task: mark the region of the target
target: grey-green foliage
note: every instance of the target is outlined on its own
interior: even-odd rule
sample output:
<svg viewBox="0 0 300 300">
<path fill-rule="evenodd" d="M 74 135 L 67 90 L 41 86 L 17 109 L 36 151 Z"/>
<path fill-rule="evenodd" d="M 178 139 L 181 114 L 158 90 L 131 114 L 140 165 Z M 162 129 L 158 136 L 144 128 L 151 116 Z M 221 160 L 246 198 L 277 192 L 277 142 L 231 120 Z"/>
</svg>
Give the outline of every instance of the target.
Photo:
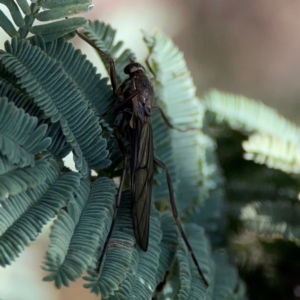
<svg viewBox="0 0 300 300">
<path fill-rule="evenodd" d="M 94 285 L 89 284 L 85 286 L 92 288 L 93 291 L 101 293 L 102 297 L 107 298 L 113 297 L 118 297 L 126 299 L 130 293 L 134 295 L 139 295 L 138 299 L 148 299 L 153 293 L 157 284 L 162 280 L 165 273 L 170 267 L 176 252 L 176 241 L 179 237 L 177 234 L 175 224 L 170 215 L 163 215 L 161 221 L 163 225 L 157 224 L 163 232 L 163 236 L 159 238 L 158 228 L 153 236 L 150 233 L 150 246 L 146 253 L 139 253 L 138 263 L 135 277 L 140 278 L 136 283 L 132 277 L 128 278 L 134 282 L 131 288 L 127 287 L 126 294 L 122 287 L 119 291 L 117 285 L 110 280 L 109 290 L 103 286 L 103 282 L 109 276 L 107 275 L 101 280 L 102 273 L 100 276 L 99 284 L 94 283 Z M 155 141 L 155 153 L 169 166 L 171 163 L 171 176 L 174 177 L 176 172 L 172 160 L 172 148 L 169 143 L 171 138 L 170 131 L 160 119 L 157 113 L 153 117 L 153 122 Z M 160 185 L 159 190 L 155 189 L 154 194 L 155 199 L 158 203 L 168 201 L 169 198 L 167 186 L 165 180 L 165 172 L 163 171 L 155 176 Z M 116 49 L 113 42 L 114 32 L 110 27 L 96 22 L 97 29 L 101 34 L 99 38 L 102 37 L 105 41 L 109 41 L 111 49 Z M 201 297 L 205 298 L 205 288 L 197 272 L 193 263 L 188 263 L 187 269 L 191 272 L 197 273 L 197 277 L 196 282 L 199 283 L 204 291 Z M 203 251 L 208 258 L 210 255 L 210 248 L 205 249 L 206 241 L 204 236 L 198 236 L 202 247 L 199 251 Z M 126 282 L 127 279 L 120 277 L 123 274 L 116 274 L 113 281 Z M 183 250 L 185 254 L 181 255 L 182 259 L 190 260 L 190 254 L 185 250 Z M 88 35 L 95 26 L 91 24 L 83 31 Z M 188 280 L 183 273 L 183 280 L 187 280 L 190 287 L 193 285 L 191 276 Z M 209 279 L 210 274 L 209 270 L 210 266 L 207 263 L 207 268 L 208 272 L 207 276 Z M 151 225 L 158 221 L 151 217 Z M 176 188 L 176 177 L 172 182 Z M 203 261 L 200 259 L 204 266 L 206 265 L 206 260 Z M 181 201 L 184 202 L 189 197 L 187 196 Z M 173 237 L 173 242 L 167 240 Z M 105 270 L 105 261 L 102 269 Z M 173 250 L 169 248 L 172 243 Z M 118 71 L 118 59 L 116 62 Z M 160 248 L 155 249 L 161 243 Z M 124 61 L 120 61 L 121 66 Z M 185 249 L 185 244 L 181 247 Z M 87 278 L 92 281 L 92 277 Z M 177 58 L 182 60 L 182 57 Z M 154 239 L 160 238 L 156 241 Z M 154 256 L 152 257 L 152 250 Z M 95 41 L 98 39 L 92 39 Z"/>
<path fill-rule="evenodd" d="M 2 97 L 6 97 L 18 107 L 23 109 L 26 113 L 33 117 L 35 117 L 39 120 L 39 124 L 45 124 L 47 129 L 46 136 L 51 138 L 51 143 L 48 147 L 48 150 L 56 156 L 59 157 L 63 157 L 67 154 L 65 153 L 70 151 L 70 146 L 67 142 L 65 137 L 62 132 L 59 122 L 55 123 L 51 123 L 49 119 L 44 118 L 44 114 L 42 110 L 38 106 L 34 104 L 31 97 L 26 93 L 17 85 L 13 84 L 15 77 L 11 74 L 10 74 L 5 70 L 3 65 L 0 65 L 1 70 L 1 74 L 0 83 L 1 88 L 0 92 Z"/>
<path fill-rule="evenodd" d="M 211 299 L 219 300 L 226 299 L 244 299 L 245 289 L 244 283 L 240 280 L 237 271 L 228 261 L 226 254 L 221 252 L 216 252 L 214 256 L 215 270 L 215 278 L 212 295 Z"/>
<path fill-rule="evenodd" d="M 206 132 L 203 124 L 204 108 L 195 94 L 195 87 L 182 55 L 170 39 L 161 34 L 146 37 L 146 43 L 150 51 L 153 68 L 157 75 L 156 90 L 158 99 L 164 106 L 172 124 L 178 127 L 192 129 L 184 133 L 168 128 L 157 113 L 153 118 L 155 154 L 164 161 L 170 170 L 179 212 L 185 219 L 199 224 L 185 222 L 187 236 L 210 288 L 206 289 L 177 228 L 172 213 L 164 211 L 168 206 L 169 196 L 164 170 L 159 170 L 155 176 L 154 203 L 151 208 L 149 247 L 147 252 L 141 251 L 135 243 L 130 212 L 130 194 L 124 191 L 112 235 L 98 275 L 93 271 L 101 254 L 112 219 L 116 187 L 111 178 L 117 175 L 114 144 L 111 138 L 111 129 L 104 119 L 98 117 L 113 105 L 113 97 L 106 78 L 102 79 L 90 62 L 68 42 L 56 37 L 66 34 L 71 29 L 64 23 L 72 19 L 61 21 L 59 31 L 56 23 L 50 23 L 41 27 L 31 27 L 30 22 L 36 17 L 50 20 L 53 16 L 62 17 L 64 9 L 59 13 L 57 9 L 61 1 L 43 1 L 44 8 L 50 9 L 45 14 L 33 12 L 41 2 L 34 3 L 28 10 L 25 25 L 20 26 L 20 34 L 13 34 L 13 39 L 5 44 L 5 50 L 0 51 L 0 113 L 4 111 L 7 118 L 0 119 L 0 175 L 0 189 L 3 224 L 0 241 L 0 261 L 3 266 L 8 264 L 34 239 L 49 220 L 57 216 L 51 229 L 50 242 L 43 268 L 48 272 L 44 279 L 55 283 L 58 288 L 65 286 L 87 272 L 85 287 L 105 299 L 148 299 L 155 295 L 161 299 L 168 299 L 169 295 L 182 299 L 205 299 L 210 295 L 213 300 L 213 289 L 217 274 L 210 240 L 220 239 L 221 231 L 212 228 L 220 226 L 223 208 L 222 177 L 214 153 L 215 143 Z M 115 31 L 104 23 L 94 22 L 83 31 L 99 47 L 116 58 L 116 68 L 119 81 L 124 79 L 123 69 L 133 52 L 126 50 L 117 55 L 123 43 L 114 41 Z M 60 160 L 72 151 L 78 173 L 68 170 Z M 238 279 L 227 288 L 228 295 L 233 295 L 238 284 Z M 43 35 L 24 39 L 27 28 L 33 33 L 38 32 Z M 85 5 L 87 1 L 65 1 L 63 5 L 71 9 L 74 2 Z M 163 292 L 156 291 L 157 286 L 165 280 Z M 90 176 L 91 169 L 98 171 L 100 176 Z M 17 15 L 16 7 L 12 5 L 10 12 Z M 20 1 L 20 7 L 26 11 L 26 4 Z M 205 236 L 202 224 L 210 236 Z M 101 58 L 107 63 L 105 55 Z"/>
<path fill-rule="evenodd" d="M 83 271 L 87 270 L 89 266 L 95 266 L 97 259 L 96 254 L 101 240 L 104 240 L 108 232 L 110 221 L 112 217 L 112 209 L 115 192 L 115 185 L 113 181 L 101 176 L 93 184 L 91 189 L 88 179 L 82 179 L 79 186 L 75 192 L 71 195 L 65 210 L 61 210 L 51 229 L 50 240 L 50 245 L 47 251 L 45 264 L 43 268 L 50 273 L 43 279 L 49 281 L 54 280 L 57 287 L 64 285 L 68 286 L 70 280 L 74 281 L 82 275 Z"/>
<path fill-rule="evenodd" d="M 210 191 L 214 189 L 221 184 L 222 180 L 217 170 L 218 168 L 211 154 L 214 150 L 215 146 L 214 142 L 205 132 L 203 121 L 205 111 L 203 105 L 196 96 L 196 89 L 182 54 L 168 37 L 161 33 L 157 32 L 152 37 L 146 34 L 144 38 L 150 53 L 149 61 L 156 75 L 155 87 L 157 104 L 161 106 L 173 125 L 181 130 L 188 129 L 185 133 L 177 130 L 170 130 L 168 135 L 171 139 L 172 153 L 172 159 L 178 162 L 185 162 L 180 164 L 179 172 L 172 177 L 178 185 L 178 190 L 177 197 L 185 199 L 185 201 L 178 201 L 178 207 L 179 211 L 189 215 L 190 210 L 195 210 L 202 203 L 206 201 Z M 158 134 L 155 130 L 153 134 Z"/>
<path fill-rule="evenodd" d="M 298 143 L 299 137 L 299 128 L 293 123 L 282 116 L 274 109 L 267 106 L 260 102 L 255 101 L 242 96 L 225 93 L 214 90 L 204 95 L 204 101 L 207 111 L 212 114 L 215 120 L 220 123 L 228 123 L 231 128 L 248 133 L 257 133 L 266 134 L 282 138 L 288 140 L 293 140 Z"/>
<path fill-rule="evenodd" d="M 263 104 L 241 96 L 233 95 L 216 91 L 213 91 L 204 95 L 204 102 L 207 110 L 206 117 L 207 123 L 213 128 L 218 128 L 220 137 L 224 132 L 223 145 L 233 136 L 236 144 L 232 143 L 231 154 L 225 156 L 223 164 L 227 164 L 226 172 L 228 177 L 226 185 L 229 201 L 227 209 L 231 216 L 239 223 L 240 229 L 233 240 L 234 249 L 238 252 L 235 259 L 245 266 L 245 261 L 253 270 L 260 261 L 269 270 L 273 268 L 272 273 L 280 274 L 276 280 L 281 287 L 274 292 L 280 299 L 285 293 L 285 281 L 289 275 L 283 273 L 277 268 L 284 257 L 285 253 L 280 253 L 279 249 L 288 249 L 294 243 L 293 248 L 296 254 L 299 246 L 299 219 L 300 215 L 299 190 L 299 127 L 283 117 L 273 109 Z M 231 299 L 236 299 L 244 289 L 244 284 L 239 283 L 235 296 Z M 243 157 L 247 160 L 255 162 L 259 165 L 241 160 L 244 149 Z M 237 139 L 236 130 L 242 134 Z M 284 263 L 289 263 L 288 257 Z M 266 271 L 265 278 L 269 277 Z M 271 245 L 275 245 L 271 251 Z M 268 290 L 263 291 L 266 295 Z M 233 130 L 229 132 L 228 127 Z M 296 274 L 291 274 L 291 278 Z M 238 159 L 237 154 L 241 155 Z"/>
<path fill-rule="evenodd" d="M 9 102 L 6 97 L 0 98 L 1 103 L 0 112 L 0 137 L 1 163 L 2 166 L 0 170 L 0 174 L 3 174 L 18 167 L 33 166 L 34 162 L 34 155 L 47 148 L 51 144 L 51 139 L 46 136 L 47 126 L 43 125 L 38 126 L 38 119 L 27 114 L 22 109 L 18 109 L 13 102 Z M 14 192 L 12 190 L 7 192 Z M 0 193 L 3 193 L 3 189 Z"/>
<path fill-rule="evenodd" d="M 16 27 L 14 25 L 0 8 L 0 26 L 10 37 L 14 36 L 24 38 L 30 33 L 38 35 L 42 35 L 45 41 L 51 41 L 71 33 L 76 29 L 84 25 L 87 21 L 82 17 L 72 17 L 72 16 L 88 12 L 91 7 L 92 9 L 91 0 L 72 0 L 68 1 L 52 0 L 51 1 L 47 0 L 31 1 L 32 3 L 30 6 L 27 0 L 1 0 L 0 3 L 6 6 L 9 10 L 14 23 L 15 23 Z M 46 24 L 34 25 L 35 20 L 38 20 L 42 22 L 49 22 Z"/>
<path fill-rule="evenodd" d="M 110 26 L 103 26 L 103 23 L 96 21 L 95 22 L 91 22 L 85 27 L 83 32 L 88 38 L 91 41 L 96 45 L 99 50 L 100 48 L 102 52 L 98 53 L 100 57 L 104 63 L 106 68 L 109 74 L 109 68 L 110 66 L 108 56 L 103 53 L 109 54 L 115 61 L 116 72 L 116 76 L 118 82 L 120 85 L 127 76 L 123 71 L 124 67 L 128 64 L 129 59 L 133 59 L 136 57 L 130 49 L 126 49 L 119 54 L 124 43 L 121 41 L 116 42 L 114 38 L 115 38 L 116 31 Z"/>
<path fill-rule="evenodd" d="M 268 239 L 278 238 L 295 242 L 298 245 L 300 245 L 300 222 L 299 224 L 300 207 L 297 203 L 293 204 L 287 201 L 275 201 L 277 202 L 268 201 L 260 202 L 256 201 L 248 204 L 241 208 L 240 218 L 244 223 L 246 228 L 257 233 L 260 237 Z"/>
<path fill-rule="evenodd" d="M 17 80 L 18 88 L 23 90 L 39 109 L 43 111 L 45 118 L 49 118 L 52 123 L 60 122 L 61 131 L 65 138 L 66 142 L 72 146 L 76 166 L 85 176 L 88 171 L 88 166 L 93 168 L 100 169 L 108 165 L 107 155 L 108 155 L 106 139 L 101 139 L 101 135 L 102 129 L 88 101 L 93 90 L 89 83 L 81 80 L 80 76 L 74 77 L 74 73 L 71 72 L 66 57 L 75 59 L 71 63 L 80 63 L 83 57 L 76 54 L 74 48 L 69 46 L 65 41 L 54 41 L 47 44 L 39 37 L 33 40 L 34 46 L 28 41 L 23 39 L 13 38 L 11 43 L 6 42 L 6 51 L 0 50 L 1 63 L 4 69 Z M 91 66 L 87 65 L 84 69 L 81 70 L 82 74 L 92 71 L 93 76 L 97 76 Z M 59 60 L 56 56 L 59 51 L 63 52 L 65 56 L 61 55 Z M 106 87 L 106 83 L 102 82 L 102 86 Z M 3 80 L 4 82 L 6 78 L 5 73 Z M 89 139 L 84 138 L 88 135 Z M 38 76 L 39 80 L 35 80 Z"/>
<path fill-rule="evenodd" d="M 243 142 L 243 147 L 246 152 L 244 158 L 249 160 L 253 160 L 257 163 L 266 164 L 268 167 L 281 170 L 287 173 L 293 173 L 300 174 L 300 143 L 293 140 L 287 140 L 285 134 L 280 137 L 275 136 L 277 135 L 253 134 L 247 141 Z"/>
<path fill-rule="evenodd" d="M 299 138 L 300 128 L 282 116 L 275 110 L 263 104 L 242 96 L 233 95 L 216 91 L 212 91 L 204 96 L 205 103 L 208 113 L 208 120 L 212 116 L 215 121 L 219 123 L 227 123 L 231 128 L 242 132 L 250 136 L 248 140 L 243 142 L 243 147 L 246 152 L 244 158 L 250 160 L 254 160 L 256 163 L 265 164 L 269 167 L 281 170 L 287 173 L 299 173 L 300 168 L 299 155 Z"/>
<path fill-rule="evenodd" d="M 79 182 L 79 177 L 77 173 L 73 173 L 59 174 L 59 169 L 57 163 L 53 160 L 47 161 L 39 161 L 32 167 L 27 167 L 9 172 L 1 176 L 0 180 L 1 184 L 0 190 L 2 193 L 9 184 L 12 188 L 13 192 L 7 191 L 7 193 L 1 197 L 1 205 L 0 216 L 1 220 L 0 255 L 0 261 L 2 266 L 10 264 L 27 245 L 36 238 L 41 231 L 43 226 L 52 218 L 56 215 L 61 206 L 66 202 L 76 188 Z M 22 185 L 19 191 L 15 189 Z"/>
</svg>

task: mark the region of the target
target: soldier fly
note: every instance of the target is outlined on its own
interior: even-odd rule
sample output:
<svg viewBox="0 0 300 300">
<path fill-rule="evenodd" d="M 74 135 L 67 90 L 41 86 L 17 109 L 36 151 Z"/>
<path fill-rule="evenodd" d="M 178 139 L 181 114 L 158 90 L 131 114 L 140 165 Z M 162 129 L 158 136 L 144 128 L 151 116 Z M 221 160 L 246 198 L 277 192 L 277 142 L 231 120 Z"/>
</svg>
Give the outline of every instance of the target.
<svg viewBox="0 0 300 300">
<path fill-rule="evenodd" d="M 113 92 L 115 96 L 118 100 L 118 104 L 101 116 L 104 116 L 114 112 L 116 116 L 114 126 L 114 134 L 121 152 L 124 158 L 124 166 L 116 199 L 116 204 L 111 227 L 104 246 L 102 252 L 96 271 L 98 273 L 109 240 L 111 236 L 118 209 L 120 205 L 122 190 L 126 173 L 126 168 L 129 161 L 130 167 L 130 186 L 132 202 L 132 215 L 133 225 L 136 241 L 139 246 L 144 252 L 148 250 L 150 212 L 152 192 L 153 174 L 153 167 L 154 163 L 160 167 L 165 171 L 169 192 L 171 206 L 174 219 L 182 237 L 191 255 L 198 272 L 206 287 L 208 287 L 208 283 L 203 274 L 196 258 L 185 234 L 178 216 L 171 179 L 167 168 L 164 163 L 154 156 L 153 137 L 151 122 L 151 113 L 154 97 L 154 92 L 151 80 L 145 73 L 145 68 L 140 64 L 132 61 L 124 68 L 124 72 L 129 77 L 117 88 L 115 67 L 114 60 L 106 53 L 101 50 L 83 35 L 76 31 L 79 37 L 89 44 L 100 54 L 109 58 L 110 72 L 110 76 Z M 147 63 L 150 71 L 154 74 L 149 64 Z"/>
</svg>

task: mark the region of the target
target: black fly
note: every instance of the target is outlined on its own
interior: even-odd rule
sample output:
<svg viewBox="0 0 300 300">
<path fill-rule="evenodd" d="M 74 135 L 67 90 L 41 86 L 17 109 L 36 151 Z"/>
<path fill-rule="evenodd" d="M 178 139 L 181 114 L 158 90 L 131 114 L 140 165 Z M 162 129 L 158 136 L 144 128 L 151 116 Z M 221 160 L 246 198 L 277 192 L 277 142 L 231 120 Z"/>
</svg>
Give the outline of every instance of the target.
<svg viewBox="0 0 300 300">
<path fill-rule="evenodd" d="M 116 115 L 114 129 L 115 137 L 117 141 L 124 158 L 124 167 L 117 196 L 113 219 L 96 271 L 99 272 L 102 260 L 113 229 L 118 207 L 120 206 L 121 194 L 126 173 L 126 165 L 130 162 L 130 186 L 132 202 L 132 215 L 133 225 L 136 241 L 139 246 L 143 251 L 147 251 L 149 236 L 149 231 L 150 211 L 152 194 L 153 168 L 154 163 L 165 170 L 166 174 L 173 216 L 186 245 L 191 255 L 200 276 L 207 288 L 208 285 L 185 234 L 180 221 L 178 217 L 170 175 L 165 165 L 159 159 L 154 156 L 152 127 L 151 124 L 151 113 L 154 97 L 154 92 L 151 80 L 146 76 L 144 67 L 138 63 L 132 62 L 125 67 L 124 72 L 129 76 L 117 89 L 115 67 L 113 59 L 110 56 L 99 49 L 81 33 L 77 32 L 79 36 L 93 47 L 100 54 L 109 57 L 110 67 L 110 76 L 114 94 L 118 100 L 118 104 L 103 115 L 115 112 Z"/>
</svg>

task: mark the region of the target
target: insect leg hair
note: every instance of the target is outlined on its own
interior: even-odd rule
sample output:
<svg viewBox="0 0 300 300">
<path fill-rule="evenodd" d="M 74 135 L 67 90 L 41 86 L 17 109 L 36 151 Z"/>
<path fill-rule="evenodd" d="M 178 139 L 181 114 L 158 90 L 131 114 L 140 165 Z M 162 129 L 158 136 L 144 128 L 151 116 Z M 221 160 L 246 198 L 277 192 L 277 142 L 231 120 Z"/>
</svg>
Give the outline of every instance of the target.
<svg viewBox="0 0 300 300">
<path fill-rule="evenodd" d="M 126 167 L 128 162 L 128 158 L 127 156 L 125 147 L 121 139 L 116 131 L 115 132 L 115 136 L 118 143 L 120 149 L 124 157 L 124 166 L 123 171 L 121 177 L 120 183 L 116 197 L 116 201 L 112 221 L 109 232 L 106 238 L 105 244 L 104 244 L 100 258 L 99 258 L 97 266 L 95 270 L 96 273 L 99 273 L 102 261 L 104 256 L 110 239 L 112 234 L 117 214 L 118 210 L 119 206 L 120 208 L 122 189 L 123 189 L 124 181 L 126 174 Z"/>
<path fill-rule="evenodd" d="M 169 192 L 170 200 L 173 216 L 177 225 L 181 235 L 192 257 L 194 263 L 200 276 L 204 283 L 206 287 L 207 289 L 209 285 L 202 272 L 195 256 L 192 248 L 185 234 L 180 221 L 178 217 L 178 213 L 175 202 L 173 189 L 170 176 L 167 168 L 165 164 L 161 161 L 158 158 L 154 157 L 154 162 L 166 172 L 166 176 Z"/>
</svg>

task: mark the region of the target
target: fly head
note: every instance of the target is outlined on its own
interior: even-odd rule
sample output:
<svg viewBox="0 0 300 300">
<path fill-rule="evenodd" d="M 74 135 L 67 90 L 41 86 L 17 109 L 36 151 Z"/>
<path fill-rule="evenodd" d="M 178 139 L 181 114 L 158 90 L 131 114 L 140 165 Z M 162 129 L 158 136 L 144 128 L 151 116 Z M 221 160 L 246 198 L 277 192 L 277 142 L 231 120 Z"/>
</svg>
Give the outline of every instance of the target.
<svg viewBox="0 0 300 300">
<path fill-rule="evenodd" d="M 145 71 L 145 69 L 141 64 L 133 62 L 129 64 L 124 68 L 124 73 L 130 75 L 131 75 L 139 71 L 141 71 L 143 74 Z"/>
</svg>

